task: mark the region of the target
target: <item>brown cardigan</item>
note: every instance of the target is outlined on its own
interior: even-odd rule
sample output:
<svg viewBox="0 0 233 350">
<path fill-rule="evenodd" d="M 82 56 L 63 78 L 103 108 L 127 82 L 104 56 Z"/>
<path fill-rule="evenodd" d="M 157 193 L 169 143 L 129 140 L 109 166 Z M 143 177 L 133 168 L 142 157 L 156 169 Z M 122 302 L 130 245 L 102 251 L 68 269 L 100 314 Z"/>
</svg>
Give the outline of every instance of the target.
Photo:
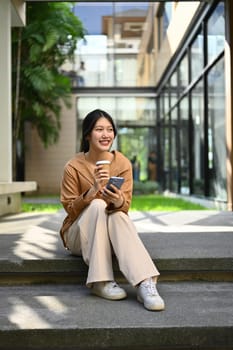
<svg viewBox="0 0 233 350">
<path fill-rule="evenodd" d="M 91 199 L 86 199 L 84 196 L 93 185 L 94 183 L 93 171 L 89 164 L 86 160 L 83 152 L 80 152 L 65 165 L 61 186 L 61 190 L 60 199 L 62 204 L 68 215 L 66 217 L 61 228 L 60 233 L 65 246 L 64 236 L 64 232 L 68 229 L 81 213 L 85 207 L 87 207 L 94 198 L 101 198 L 101 194 L 97 193 L 95 197 Z M 131 203 L 133 186 L 132 171 L 132 167 L 130 162 L 123 154 L 118 151 L 112 151 L 114 156 L 110 166 L 110 176 L 120 176 L 125 178 L 125 181 L 121 188 L 124 199 L 122 206 L 118 208 L 114 208 L 112 204 L 107 205 L 106 211 L 110 214 L 116 211 L 122 211 L 127 214 Z"/>
</svg>

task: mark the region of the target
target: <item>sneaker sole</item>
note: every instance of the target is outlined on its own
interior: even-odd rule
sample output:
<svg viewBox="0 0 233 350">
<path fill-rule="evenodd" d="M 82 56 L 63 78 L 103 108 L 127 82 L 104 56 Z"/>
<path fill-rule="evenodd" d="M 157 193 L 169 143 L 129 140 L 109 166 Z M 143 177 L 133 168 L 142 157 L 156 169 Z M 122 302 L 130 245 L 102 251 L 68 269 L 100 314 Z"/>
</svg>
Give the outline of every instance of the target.
<svg viewBox="0 0 233 350">
<path fill-rule="evenodd" d="M 104 294 L 98 291 L 94 290 L 93 291 L 92 289 L 91 294 L 108 300 L 121 300 L 126 298 L 127 296 L 127 294 L 125 293 L 120 294 L 122 295 L 112 295 Z"/>
<path fill-rule="evenodd" d="M 163 311 L 165 309 L 165 305 L 164 304 L 159 306 L 152 307 L 148 307 L 145 305 L 143 300 L 138 296 L 137 295 L 137 300 L 144 305 L 145 308 L 150 311 Z"/>
</svg>

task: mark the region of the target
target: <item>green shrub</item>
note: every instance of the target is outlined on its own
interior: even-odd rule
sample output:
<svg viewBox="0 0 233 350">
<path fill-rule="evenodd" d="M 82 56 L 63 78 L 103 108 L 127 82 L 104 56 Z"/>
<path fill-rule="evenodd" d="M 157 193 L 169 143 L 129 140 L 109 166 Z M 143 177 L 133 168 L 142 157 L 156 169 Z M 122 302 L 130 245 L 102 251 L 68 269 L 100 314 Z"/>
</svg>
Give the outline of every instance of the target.
<svg viewBox="0 0 233 350">
<path fill-rule="evenodd" d="M 153 194 L 158 192 L 159 187 L 157 182 L 153 181 L 134 181 L 133 188 L 133 194 Z"/>
</svg>

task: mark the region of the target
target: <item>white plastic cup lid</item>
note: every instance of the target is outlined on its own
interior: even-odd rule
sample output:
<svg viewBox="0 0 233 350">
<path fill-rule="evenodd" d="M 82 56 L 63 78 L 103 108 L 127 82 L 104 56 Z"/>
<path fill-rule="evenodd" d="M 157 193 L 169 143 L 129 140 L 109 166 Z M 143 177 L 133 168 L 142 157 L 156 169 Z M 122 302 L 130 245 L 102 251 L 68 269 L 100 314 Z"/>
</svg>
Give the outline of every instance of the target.
<svg viewBox="0 0 233 350">
<path fill-rule="evenodd" d="M 97 161 L 96 164 L 97 165 L 109 164 L 112 163 L 108 160 L 99 160 L 101 161 Z"/>
</svg>

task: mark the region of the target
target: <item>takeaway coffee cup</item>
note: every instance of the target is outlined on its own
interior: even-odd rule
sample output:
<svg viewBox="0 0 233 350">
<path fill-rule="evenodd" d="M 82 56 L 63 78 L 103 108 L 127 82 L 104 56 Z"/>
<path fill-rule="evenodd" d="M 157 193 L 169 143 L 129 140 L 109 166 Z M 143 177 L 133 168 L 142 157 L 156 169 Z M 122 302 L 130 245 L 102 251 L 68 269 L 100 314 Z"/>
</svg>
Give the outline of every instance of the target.
<svg viewBox="0 0 233 350">
<path fill-rule="evenodd" d="M 108 160 L 100 160 L 96 162 L 96 166 L 101 165 L 102 165 L 102 167 L 103 169 L 108 171 L 109 175 L 110 178 L 110 163 L 112 163 Z M 105 182 L 107 183 L 107 179 Z"/>
<path fill-rule="evenodd" d="M 102 165 L 102 168 L 108 170 L 109 172 L 110 167 L 110 163 L 112 163 L 108 160 L 100 160 L 96 162 L 96 166 L 101 165 Z"/>
</svg>

